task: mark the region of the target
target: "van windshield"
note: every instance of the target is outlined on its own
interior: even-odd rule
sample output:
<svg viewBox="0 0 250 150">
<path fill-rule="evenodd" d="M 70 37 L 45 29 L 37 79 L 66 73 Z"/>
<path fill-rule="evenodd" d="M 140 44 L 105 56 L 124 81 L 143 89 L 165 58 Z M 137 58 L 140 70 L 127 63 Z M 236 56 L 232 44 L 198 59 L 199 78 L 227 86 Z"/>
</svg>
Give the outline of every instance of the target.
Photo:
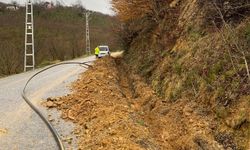
<svg viewBox="0 0 250 150">
<path fill-rule="evenodd" d="M 106 47 L 99 47 L 100 51 L 108 51 L 108 48 Z"/>
</svg>

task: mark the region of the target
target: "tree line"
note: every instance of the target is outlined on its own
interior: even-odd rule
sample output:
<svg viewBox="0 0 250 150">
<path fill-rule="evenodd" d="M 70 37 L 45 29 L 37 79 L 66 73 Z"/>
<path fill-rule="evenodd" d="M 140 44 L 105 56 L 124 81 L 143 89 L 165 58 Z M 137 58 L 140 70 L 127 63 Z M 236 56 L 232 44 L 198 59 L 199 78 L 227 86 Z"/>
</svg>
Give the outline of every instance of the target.
<svg viewBox="0 0 250 150">
<path fill-rule="evenodd" d="M 52 9 L 45 9 L 41 3 L 34 3 L 34 25 L 35 47 L 36 66 L 39 67 L 50 63 L 53 61 L 57 60 L 61 61 L 71 59 L 85 55 L 85 25 L 84 8 L 78 5 L 67 7 L 60 5 Z M 20 6 L 20 9 L 16 11 L 4 11 L 0 12 L 0 76 L 18 73 L 23 71 L 24 50 L 25 16 L 25 8 Z M 109 45 L 113 49 L 119 49 L 119 44 L 116 38 L 116 32 L 113 30 L 117 24 L 116 18 L 112 16 L 107 15 L 96 12 L 93 12 L 91 21 L 90 22 L 90 29 L 92 50 L 97 45 L 105 44 Z"/>
</svg>

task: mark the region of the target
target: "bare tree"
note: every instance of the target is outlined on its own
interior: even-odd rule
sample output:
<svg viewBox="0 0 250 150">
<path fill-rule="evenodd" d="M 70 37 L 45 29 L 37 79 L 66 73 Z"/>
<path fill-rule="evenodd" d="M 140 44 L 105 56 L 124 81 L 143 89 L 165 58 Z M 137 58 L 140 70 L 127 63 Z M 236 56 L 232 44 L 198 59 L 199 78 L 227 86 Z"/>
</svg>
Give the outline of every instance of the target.
<svg viewBox="0 0 250 150">
<path fill-rule="evenodd" d="M 232 40 L 227 39 L 223 32 L 221 30 L 220 33 L 225 43 L 226 44 L 230 46 L 234 45 L 233 46 L 237 49 L 237 51 L 241 53 L 242 57 L 243 61 L 244 60 L 246 71 L 248 78 L 249 82 L 250 80 L 250 75 L 249 66 L 247 61 L 245 52 L 243 48 L 236 42 L 240 40 L 235 36 L 235 33 L 230 25 L 227 23 L 226 22 L 222 13 L 220 9 L 214 0 L 213 0 L 213 4 L 217 11 L 223 23 L 223 26 L 227 32 L 232 38 L 231 38 Z M 233 60 L 232 55 L 229 49 L 228 52 L 230 56 L 231 62 L 235 70 L 235 66 Z"/>
</svg>

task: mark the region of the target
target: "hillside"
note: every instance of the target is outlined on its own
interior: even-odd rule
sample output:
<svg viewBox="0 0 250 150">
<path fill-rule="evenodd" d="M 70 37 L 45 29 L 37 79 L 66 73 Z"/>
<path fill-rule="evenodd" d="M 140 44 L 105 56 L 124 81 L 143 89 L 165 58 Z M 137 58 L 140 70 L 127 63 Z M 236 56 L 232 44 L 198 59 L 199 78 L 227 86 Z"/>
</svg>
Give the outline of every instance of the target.
<svg viewBox="0 0 250 150">
<path fill-rule="evenodd" d="M 85 16 L 82 15 L 83 9 L 79 7 L 65 7 L 59 6 L 49 10 L 44 9 L 41 3 L 34 6 L 35 45 L 36 65 L 40 66 L 48 64 L 52 61 L 57 60 L 66 60 L 82 56 L 85 52 Z M 24 42 L 24 34 L 25 8 L 21 7 L 18 11 L 10 11 L 2 9 L 1 8 L 0 15 L 0 76 L 23 72 Z M 96 12 L 92 12 L 90 24 L 91 44 L 92 51 L 97 45 L 105 44 L 109 45 L 111 49 L 118 49 L 119 47 L 114 29 L 117 22 L 114 17 Z"/>
<path fill-rule="evenodd" d="M 92 45 L 109 44 L 112 49 L 118 49 L 120 41 L 124 50 L 96 60 L 70 86 L 71 91 L 63 96 L 55 97 L 46 97 L 46 100 L 41 100 L 41 104 L 48 108 L 47 118 L 52 123 L 61 124 L 65 121 L 74 124 L 74 131 L 69 133 L 69 137 L 59 133 L 61 138 L 68 149 L 97 149 L 108 150 L 112 149 L 153 150 L 250 150 L 250 0 L 112 0 L 112 5 L 118 16 L 113 17 L 94 12 L 91 23 L 92 37 Z M 38 65 L 45 65 L 54 60 L 65 60 L 81 56 L 84 52 L 84 20 L 81 13 L 82 9 L 75 7 L 63 7 L 59 6 L 54 9 L 46 10 L 37 5 L 35 9 L 36 43 L 36 52 Z M 0 42 L 0 70 L 5 74 L 20 72 L 22 68 L 23 44 L 23 17 L 24 9 L 22 8 L 17 12 L 0 11 L 1 24 L 0 31 L 2 38 Z M 55 78 L 67 84 L 66 79 L 69 75 L 57 75 L 61 73 L 56 71 Z M 42 79 L 47 80 L 44 84 L 48 91 L 56 87 L 47 85 L 49 75 L 45 75 Z M 62 116 L 51 116 L 55 109 L 59 111 Z M 12 86 L 16 86 L 17 80 L 10 78 Z M 44 91 L 44 85 L 40 92 Z M 70 68 L 76 72 L 78 70 Z M 75 72 L 67 71 L 71 74 Z"/>
<path fill-rule="evenodd" d="M 246 150 L 250 148 L 250 112 L 249 108 L 250 104 L 250 76 L 249 72 L 250 54 L 250 13 L 249 0 L 243 0 L 237 1 L 231 0 L 213 1 L 207 0 L 203 1 L 191 0 L 170 0 L 148 1 L 136 0 L 131 3 L 124 0 L 113 0 L 113 5 L 117 13 L 119 18 L 123 23 L 123 27 L 120 32 L 123 41 L 123 45 L 126 50 L 124 59 L 133 71 L 141 75 L 163 100 L 161 106 L 156 106 L 152 111 L 155 115 L 161 112 L 161 107 L 168 105 L 167 117 L 173 119 L 169 122 L 166 117 L 157 121 L 165 121 L 173 127 L 158 125 L 162 131 L 159 136 L 165 136 L 163 140 L 170 143 L 176 149 L 244 149 Z"/>
</svg>

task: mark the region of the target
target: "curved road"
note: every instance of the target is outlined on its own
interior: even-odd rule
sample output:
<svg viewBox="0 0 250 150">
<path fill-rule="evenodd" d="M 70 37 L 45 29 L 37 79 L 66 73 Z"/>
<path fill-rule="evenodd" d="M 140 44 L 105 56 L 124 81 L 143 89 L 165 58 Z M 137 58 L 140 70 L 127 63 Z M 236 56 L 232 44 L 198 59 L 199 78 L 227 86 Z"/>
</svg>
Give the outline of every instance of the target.
<svg viewBox="0 0 250 150">
<path fill-rule="evenodd" d="M 49 130 L 41 120 L 29 107 L 24 101 L 21 96 L 22 90 L 27 80 L 34 74 L 40 70 L 40 69 L 28 72 L 3 78 L 0 79 L 0 150 L 56 150 L 57 148 L 51 133 L 50 134 Z M 54 110 L 48 110 L 40 105 L 42 100 L 51 97 L 61 96 L 70 92 L 68 86 L 72 81 L 76 80 L 78 75 L 86 69 L 77 65 L 63 65 L 49 70 L 43 73 L 37 77 L 32 81 L 28 87 L 28 96 L 36 106 L 40 108 L 45 115 L 53 117 L 56 121 L 54 124 L 61 135 L 66 138 L 71 133 L 73 128 L 73 124 L 69 122 L 65 122 L 62 120 L 58 120 L 60 114 L 59 114 Z M 74 60 L 75 61 L 90 61 L 96 59 L 92 56 L 86 58 Z"/>
</svg>

